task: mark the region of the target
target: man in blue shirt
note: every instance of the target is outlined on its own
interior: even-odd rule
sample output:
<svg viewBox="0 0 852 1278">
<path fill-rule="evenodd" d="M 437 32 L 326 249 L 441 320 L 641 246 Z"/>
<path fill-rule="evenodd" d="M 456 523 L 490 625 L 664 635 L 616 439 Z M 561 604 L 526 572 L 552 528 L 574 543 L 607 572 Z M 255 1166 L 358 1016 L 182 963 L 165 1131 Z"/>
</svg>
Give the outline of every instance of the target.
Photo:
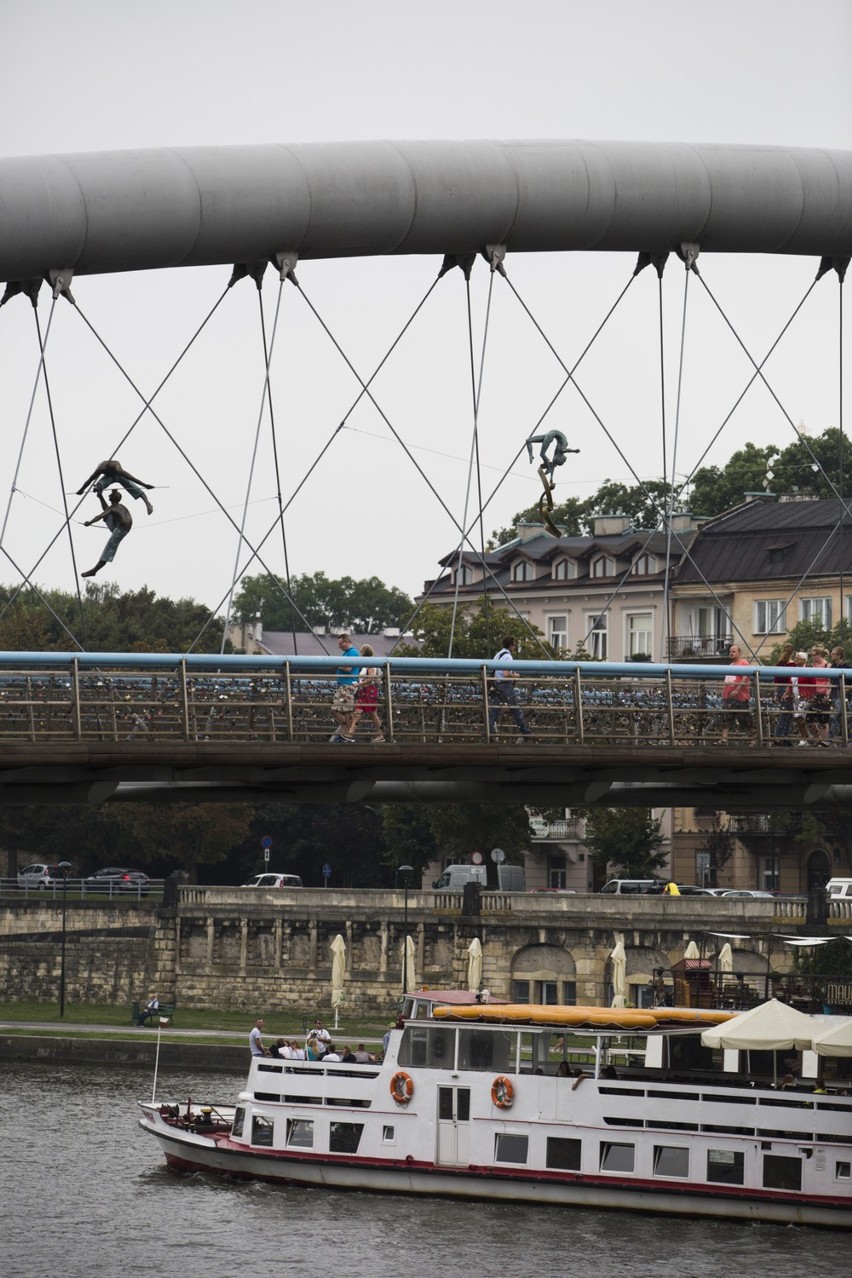
<svg viewBox="0 0 852 1278">
<path fill-rule="evenodd" d="M 329 741 L 333 743 L 351 743 L 355 737 L 346 733 L 346 728 L 353 716 L 355 687 L 358 681 L 358 670 L 350 666 L 340 666 L 332 703 L 332 712 L 339 725 Z M 338 647 L 344 657 L 360 657 L 359 650 L 352 643 L 351 636 L 345 632 L 338 636 Z"/>
</svg>

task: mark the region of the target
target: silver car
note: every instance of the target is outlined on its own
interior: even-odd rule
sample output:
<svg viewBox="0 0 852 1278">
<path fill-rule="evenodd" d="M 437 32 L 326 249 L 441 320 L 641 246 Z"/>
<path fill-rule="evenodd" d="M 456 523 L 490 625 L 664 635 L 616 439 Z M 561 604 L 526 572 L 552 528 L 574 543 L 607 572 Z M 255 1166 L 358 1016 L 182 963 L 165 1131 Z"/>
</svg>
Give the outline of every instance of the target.
<svg viewBox="0 0 852 1278">
<path fill-rule="evenodd" d="M 62 882 L 62 876 L 55 867 L 44 863 L 32 863 L 17 874 L 17 883 L 19 888 L 27 888 L 46 889 Z"/>
</svg>

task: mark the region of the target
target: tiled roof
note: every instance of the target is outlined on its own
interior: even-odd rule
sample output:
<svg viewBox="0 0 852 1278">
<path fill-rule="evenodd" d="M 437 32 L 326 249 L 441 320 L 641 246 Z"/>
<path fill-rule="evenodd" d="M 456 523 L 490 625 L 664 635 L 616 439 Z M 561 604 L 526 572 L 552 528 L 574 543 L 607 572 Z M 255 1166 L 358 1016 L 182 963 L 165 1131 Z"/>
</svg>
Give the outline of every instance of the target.
<svg viewBox="0 0 852 1278">
<path fill-rule="evenodd" d="M 835 499 L 783 502 L 759 500 L 743 504 L 705 524 L 691 549 L 691 559 L 685 559 L 677 570 L 676 583 L 756 581 L 839 574 L 841 567 L 848 573 L 852 568 L 852 515 L 846 514 L 841 538 L 839 525 L 842 503 Z"/>
</svg>

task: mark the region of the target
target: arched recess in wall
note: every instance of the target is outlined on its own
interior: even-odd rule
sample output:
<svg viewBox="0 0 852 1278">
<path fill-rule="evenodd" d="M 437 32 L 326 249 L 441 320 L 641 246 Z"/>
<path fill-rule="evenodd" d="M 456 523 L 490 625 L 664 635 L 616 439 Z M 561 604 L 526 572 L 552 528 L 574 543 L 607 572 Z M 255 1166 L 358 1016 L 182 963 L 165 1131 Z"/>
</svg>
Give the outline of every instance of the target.
<svg viewBox="0 0 852 1278">
<path fill-rule="evenodd" d="M 810 852 L 807 859 L 807 881 L 805 885 L 805 890 L 809 891 L 813 888 L 824 888 L 831 875 L 831 862 L 829 854 L 825 848 L 817 848 Z"/>
<path fill-rule="evenodd" d="M 572 955 L 566 950 L 557 946 L 542 944 L 525 947 L 516 953 L 511 963 L 511 999 L 519 1002 L 559 1004 L 574 1004 L 576 1000 L 576 966 Z"/>
</svg>

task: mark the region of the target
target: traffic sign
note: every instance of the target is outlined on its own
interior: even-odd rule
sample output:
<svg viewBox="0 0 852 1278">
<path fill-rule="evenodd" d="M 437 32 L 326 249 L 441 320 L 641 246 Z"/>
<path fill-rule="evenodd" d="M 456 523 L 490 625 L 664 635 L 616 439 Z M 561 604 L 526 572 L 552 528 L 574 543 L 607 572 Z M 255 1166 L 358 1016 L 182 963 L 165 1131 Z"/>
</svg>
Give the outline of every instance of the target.
<svg viewBox="0 0 852 1278">
<path fill-rule="evenodd" d="M 325 863 L 322 868 L 322 873 L 324 878 L 327 879 L 331 877 L 332 873 L 332 868 L 331 864 Z"/>
<path fill-rule="evenodd" d="M 272 845 L 273 841 L 271 836 L 266 835 L 261 838 L 261 846 L 265 849 L 269 849 Z"/>
<path fill-rule="evenodd" d="M 494 847 L 490 854 L 492 862 L 498 864 L 502 864 L 506 859 L 506 854 L 500 847 Z"/>
<path fill-rule="evenodd" d="M 474 851 L 471 856 L 471 860 L 472 864 L 477 865 L 481 865 L 483 862 L 483 858 L 482 853 L 478 851 Z"/>
</svg>

